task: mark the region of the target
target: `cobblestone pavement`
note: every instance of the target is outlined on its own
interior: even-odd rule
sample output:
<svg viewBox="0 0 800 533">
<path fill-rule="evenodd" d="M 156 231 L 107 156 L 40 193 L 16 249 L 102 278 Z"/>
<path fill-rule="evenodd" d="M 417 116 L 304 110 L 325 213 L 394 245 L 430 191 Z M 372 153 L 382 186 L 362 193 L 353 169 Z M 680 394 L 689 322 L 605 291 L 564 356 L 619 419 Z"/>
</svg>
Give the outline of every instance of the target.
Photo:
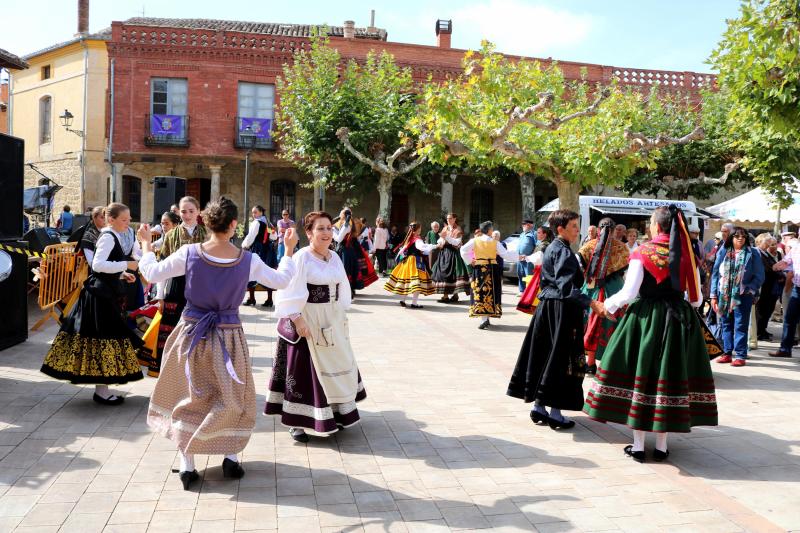
<svg viewBox="0 0 800 533">
<path fill-rule="evenodd" d="M 598 423 L 578 414 L 576 428 L 562 433 L 530 424 L 526 405 L 503 394 L 529 319 L 507 305 L 507 315 L 491 331 L 478 331 L 477 320 L 467 318 L 466 303 L 441 305 L 426 297 L 424 310 L 405 310 L 377 285 L 360 294 L 350 314 L 351 335 L 369 397 L 360 406 L 362 424 L 331 438 L 298 444 L 270 417 L 260 416 L 252 440 L 243 455 L 247 476 L 237 481 L 222 480 L 220 457 L 197 457 L 203 481 L 193 492 L 184 492 L 170 468 L 178 464 L 172 443 L 147 431 L 145 413 L 153 378 L 120 387 L 128 396 L 121 408 L 98 406 L 91 401 L 92 389 L 53 381 L 37 371 L 56 330 L 52 324 L 22 345 L 0 352 L 0 531 L 213 532 L 248 530 L 312 532 L 443 531 L 461 529 L 491 529 L 495 531 L 769 531 L 800 530 L 800 367 L 797 361 L 766 358 L 767 344 L 742 369 L 714 364 L 722 425 L 670 438 L 670 462 L 638 464 L 623 456 L 622 446 L 630 441 L 627 429 Z M 241 308 L 256 373 L 259 411 L 263 406 L 274 341 L 274 318 L 262 308 Z M 514 286 L 506 285 L 506 302 L 515 302 Z"/>
</svg>

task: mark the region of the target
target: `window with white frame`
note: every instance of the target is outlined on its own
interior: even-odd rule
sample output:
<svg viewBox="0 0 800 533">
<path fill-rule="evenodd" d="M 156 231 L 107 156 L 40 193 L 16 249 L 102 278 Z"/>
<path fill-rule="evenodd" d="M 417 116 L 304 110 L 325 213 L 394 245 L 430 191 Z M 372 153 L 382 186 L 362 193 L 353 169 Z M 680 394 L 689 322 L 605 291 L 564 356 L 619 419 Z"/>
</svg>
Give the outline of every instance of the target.
<svg viewBox="0 0 800 533">
<path fill-rule="evenodd" d="M 52 136 L 52 99 L 49 95 L 44 97 L 39 100 L 39 143 L 42 144 L 50 143 Z"/>
</svg>

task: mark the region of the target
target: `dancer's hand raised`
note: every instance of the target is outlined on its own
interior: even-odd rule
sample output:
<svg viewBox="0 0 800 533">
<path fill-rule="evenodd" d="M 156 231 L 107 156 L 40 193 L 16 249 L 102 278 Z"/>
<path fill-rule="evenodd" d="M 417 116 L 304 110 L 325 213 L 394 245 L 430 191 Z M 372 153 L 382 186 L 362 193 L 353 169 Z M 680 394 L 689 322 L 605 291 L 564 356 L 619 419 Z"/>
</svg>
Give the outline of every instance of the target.
<svg viewBox="0 0 800 533">
<path fill-rule="evenodd" d="M 299 238 L 297 232 L 295 228 L 288 228 L 284 236 L 285 255 L 291 257 L 298 242 Z"/>
</svg>

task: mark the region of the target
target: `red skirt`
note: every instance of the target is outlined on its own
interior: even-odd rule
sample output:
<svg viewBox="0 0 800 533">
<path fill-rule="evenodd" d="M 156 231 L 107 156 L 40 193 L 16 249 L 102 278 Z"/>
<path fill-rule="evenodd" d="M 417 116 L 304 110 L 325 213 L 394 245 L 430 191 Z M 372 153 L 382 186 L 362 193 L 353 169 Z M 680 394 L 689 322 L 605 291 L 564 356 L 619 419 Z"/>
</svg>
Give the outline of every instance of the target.
<svg viewBox="0 0 800 533">
<path fill-rule="evenodd" d="M 535 267 L 534 271 L 530 280 L 526 285 L 526 288 L 521 297 L 517 305 L 517 310 L 527 314 L 533 315 L 539 303 L 538 297 L 540 289 L 541 265 Z"/>
</svg>

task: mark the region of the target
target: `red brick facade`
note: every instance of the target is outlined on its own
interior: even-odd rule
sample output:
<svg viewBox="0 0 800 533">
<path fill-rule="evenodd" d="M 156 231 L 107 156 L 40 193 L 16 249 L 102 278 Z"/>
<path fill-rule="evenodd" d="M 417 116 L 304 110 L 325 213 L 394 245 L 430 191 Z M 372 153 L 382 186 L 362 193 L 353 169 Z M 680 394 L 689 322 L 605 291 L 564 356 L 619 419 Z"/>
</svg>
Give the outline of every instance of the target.
<svg viewBox="0 0 800 533">
<path fill-rule="evenodd" d="M 239 196 L 244 150 L 235 147 L 237 106 L 237 89 L 239 82 L 274 83 L 295 50 L 306 49 L 310 46 L 309 38 L 180 27 L 164 27 L 162 20 L 159 27 L 119 22 L 112 23 L 112 39 L 108 42 L 109 58 L 114 64 L 114 107 L 113 162 L 126 164 L 124 172 L 146 179 L 169 172 L 180 177 L 209 179 L 209 167 L 222 167 L 220 192 Z M 428 46 L 384 41 L 378 38 L 355 38 L 331 37 L 331 42 L 345 58 L 363 59 L 370 50 L 386 50 L 394 55 L 399 64 L 411 67 L 415 79 L 422 81 L 430 76 L 437 81 L 460 73 L 464 50 L 448 48 L 450 34 L 440 34 L 437 39 L 439 46 Z M 188 87 L 189 143 L 186 147 L 148 146 L 145 141 L 151 94 L 150 80 L 155 77 L 186 78 Z M 568 62 L 559 62 L 567 78 L 578 79 L 585 68 L 590 81 L 608 83 L 615 77 L 623 83 L 648 87 L 654 81 L 661 82 L 663 90 L 679 90 L 695 94 L 700 87 L 713 82 L 713 76 L 688 72 L 655 71 Z M 275 178 L 306 181 L 303 176 L 275 156 L 273 150 L 256 150 L 251 154 L 252 176 L 266 194 L 270 183 Z M 438 213 L 438 206 L 420 211 L 432 216 Z M 148 201 L 142 187 L 143 205 Z M 297 205 L 298 211 L 310 203 Z M 470 208 L 464 204 L 462 214 Z"/>
</svg>

